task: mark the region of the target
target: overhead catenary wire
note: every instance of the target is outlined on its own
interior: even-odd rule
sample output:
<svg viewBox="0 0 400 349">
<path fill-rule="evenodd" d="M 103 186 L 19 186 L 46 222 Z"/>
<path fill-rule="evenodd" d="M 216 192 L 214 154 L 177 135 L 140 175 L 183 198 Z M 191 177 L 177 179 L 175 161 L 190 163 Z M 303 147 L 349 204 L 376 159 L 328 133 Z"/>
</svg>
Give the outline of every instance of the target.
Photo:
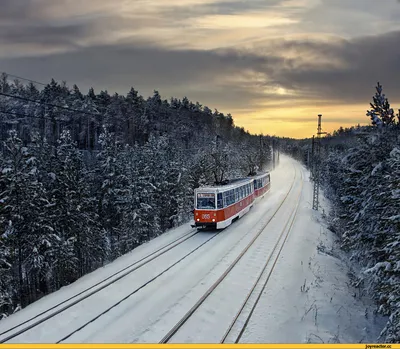
<svg viewBox="0 0 400 349">
<path fill-rule="evenodd" d="M 88 112 L 81 110 L 74 109 L 67 107 L 54 104 L 42 101 L 35 100 L 28 98 L 15 95 L 11 95 L 0 91 L 0 95 L 10 98 L 12 98 L 27 101 L 34 103 L 48 106 L 58 108 L 65 110 L 82 114 L 90 115 L 95 116 L 102 116 L 104 115 L 100 114 Z"/>
<path fill-rule="evenodd" d="M 17 79 L 31 82 L 37 84 L 45 86 L 48 84 L 45 83 L 36 81 L 31 79 L 25 78 L 12 74 L 8 73 L 3 71 L 2 74 L 4 74 L 8 77 L 13 77 Z"/>
</svg>

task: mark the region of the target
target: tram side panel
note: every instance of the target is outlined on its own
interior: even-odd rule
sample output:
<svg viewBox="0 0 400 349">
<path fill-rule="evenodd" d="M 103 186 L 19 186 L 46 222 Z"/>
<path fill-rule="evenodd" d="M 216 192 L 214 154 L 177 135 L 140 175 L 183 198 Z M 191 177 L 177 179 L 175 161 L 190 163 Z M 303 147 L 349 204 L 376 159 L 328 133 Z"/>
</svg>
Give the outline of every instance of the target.
<svg viewBox="0 0 400 349">
<path fill-rule="evenodd" d="M 223 187 L 220 188 L 206 189 L 207 193 L 201 192 L 195 189 L 195 197 L 194 224 L 191 226 L 204 227 L 208 227 L 216 229 L 222 229 L 230 225 L 233 219 L 239 218 L 248 212 L 255 199 L 254 186 L 252 182 L 248 182 L 225 191 Z"/>
<path fill-rule="evenodd" d="M 265 174 L 264 176 L 254 179 L 255 195 L 257 198 L 262 196 L 270 190 L 271 183 L 270 182 L 270 174 Z"/>
</svg>

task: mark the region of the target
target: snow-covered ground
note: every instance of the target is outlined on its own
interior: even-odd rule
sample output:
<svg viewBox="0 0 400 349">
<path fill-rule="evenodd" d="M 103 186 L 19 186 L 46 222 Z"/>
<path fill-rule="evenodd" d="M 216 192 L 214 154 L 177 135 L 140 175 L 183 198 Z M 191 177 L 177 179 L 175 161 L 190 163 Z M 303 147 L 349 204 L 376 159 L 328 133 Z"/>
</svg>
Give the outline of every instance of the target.
<svg viewBox="0 0 400 349">
<path fill-rule="evenodd" d="M 242 338 L 240 343 L 375 343 L 386 322 L 381 318 L 373 315 L 373 303 L 366 298 L 360 298 L 359 292 L 350 286 L 350 271 L 345 257 L 338 247 L 337 239 L 332 232 L 327 229 L 321 212 L 329 210 L 329 203 L 321 194 L 319 212 L 312 211 L 313 185 L 309 180 L 309 172 L 303 168 L 304 188 L 298 214 L 292 231 L 269 282 Z"/>
<path fill-rule="evenodd" d="M 258 305 L 240 342 L 321 342 L 338 341 L 345 342 L 374 341 L 382 326 L 374 322 L 373 316 L 365 317 L 366 305 L 353 296 L 354 291 L 347 286 L 349 282 L 345 265 L 336 257 L 332 246 L 333 236 L 318 221 L 321 215 L 311 210 L 312 187 L 305 169 L 293 160 L 281 155 L 281 164 L 271 174 L 272 187 L 270 192 L 253 207 L 247 215 L 217 235 L 212 232 L 200 232 L 97 293 L 37 326 L 14 338 L 8 342 L 32 342 L 53 343 L 67 337 L 63 342 L 106 342 L 129 343 L 158 342 L 172 328 L 223 273 L 261 229 L 259 237 L 239 262 L 173 338 L 170 342 L 219 342 L 251 289 L 296 204 L 301 193 L 299 210 L 289 236 Z M 21 311 L 0 322 L 0 333 L 69 298 L 192 231 L 188 223 L 139 247 L 125 256 L 27 307 Z M 268 225 L 263 229 L 290 189 L 288 198 Z M 21 329 L 17 328 L 1 336 L 0 340 Z"/>
</svg>

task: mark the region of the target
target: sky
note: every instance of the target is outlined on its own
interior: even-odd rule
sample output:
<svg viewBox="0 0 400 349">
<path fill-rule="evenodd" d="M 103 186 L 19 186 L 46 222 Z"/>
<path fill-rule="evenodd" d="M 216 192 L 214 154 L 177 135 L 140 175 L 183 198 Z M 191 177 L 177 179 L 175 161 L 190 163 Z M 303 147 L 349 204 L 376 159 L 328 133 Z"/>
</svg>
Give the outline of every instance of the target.
<svg viewBox="0 0 400 349">
<path fill-rule="evenodd" d="M 337 128 L 370 123 L 366 114 L 378 81 L 383 85 L 384 92 L 395 110 L 400 107 L 400 0 L 179 0 L 122 0 L 115 2 L 108 0 L 0 0 L 0 71 L 47 83 L 53 78 L 59 81 L 65 80 L 70 87 L 76 83 L 83 93 L 93 86 L 96 92 L 104 90 L 126 94 L 132 86 L 146 98 L 157 89 L 164 99 L 187 97 L 191 100 L 233 116 L 235 124 L 253 133 L 299 138 L 310 137 L 317 132 L 317 114 L 322 114 L 323 130 L 329 132 Z"/>
</svg>

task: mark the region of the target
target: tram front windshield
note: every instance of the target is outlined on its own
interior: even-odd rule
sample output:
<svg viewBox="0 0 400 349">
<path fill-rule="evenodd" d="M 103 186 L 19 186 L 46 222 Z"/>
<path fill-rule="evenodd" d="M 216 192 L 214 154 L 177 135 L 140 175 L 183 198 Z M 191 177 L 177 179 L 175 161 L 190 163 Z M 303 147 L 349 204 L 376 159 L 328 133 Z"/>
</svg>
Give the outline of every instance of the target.
<svg viewBox="0 0 400 349">
<path fill-rule="evenodd" d="M 198 193 L 197 196 L 197 209 L 215 209 L 215 194 L 213 193 Z"/>
</svg>

